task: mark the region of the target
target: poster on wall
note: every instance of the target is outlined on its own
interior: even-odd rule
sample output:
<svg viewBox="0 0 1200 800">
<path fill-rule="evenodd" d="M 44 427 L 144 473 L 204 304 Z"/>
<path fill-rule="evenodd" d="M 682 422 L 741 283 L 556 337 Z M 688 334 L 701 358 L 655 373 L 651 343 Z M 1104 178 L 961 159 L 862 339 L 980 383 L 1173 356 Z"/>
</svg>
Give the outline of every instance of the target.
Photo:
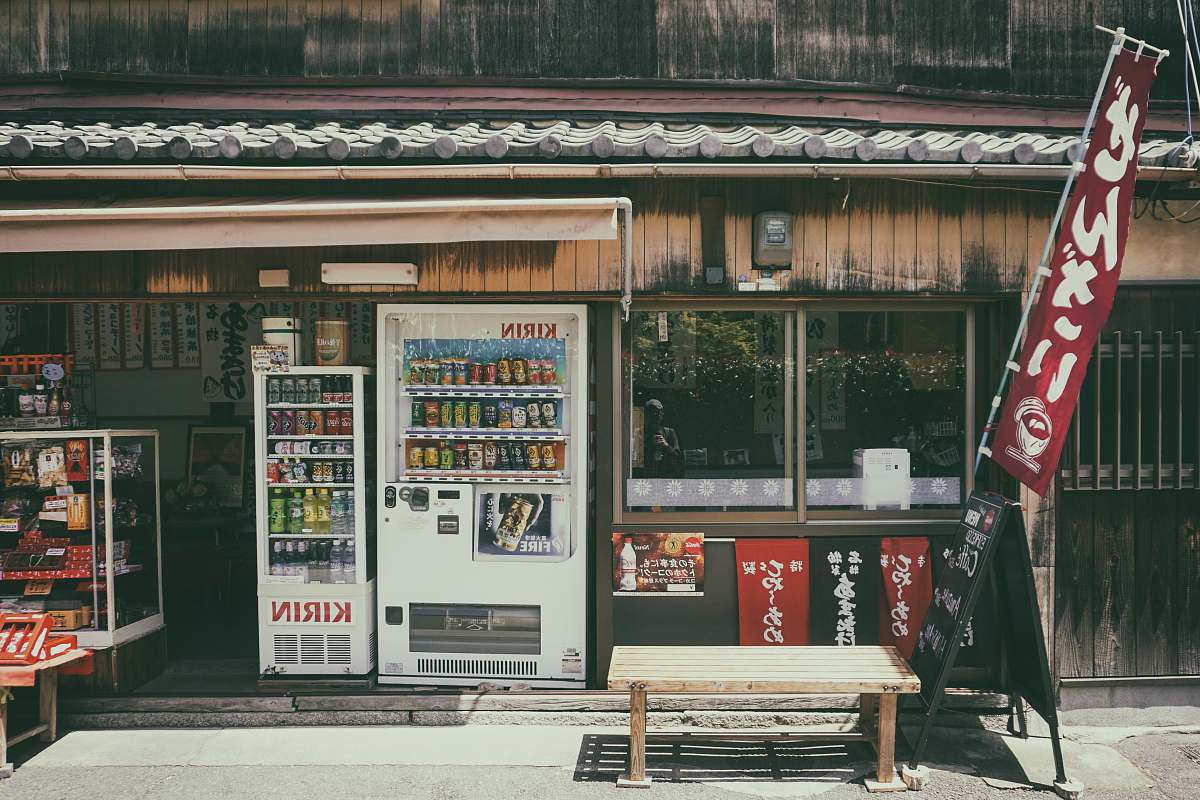
<svg viewBox="0 0 1200 800">
<path fill-rule="evenodd" d="M 480 492 L 477 499 L 476 522 L 476 555 L 484 558 L 511 559 L 524 558 L 554 560 L 563 560 L 569 556 L 569 515 L 565 496 L 546 493 Z"/>
<path fill-rule="evenodd" d="M 350 324 L 350 353 L 351 363 L 358 364 L 372 363 L 374 339 L 374 305 L 370 303 L 355 303 L 351 305 Z"/>
<path fill-rule="evenodd" d="M 175 348 L 175 322 L 172 304 L 163 303 L 154 303 L 149 305 L 149 318 L 148 322 L 150 346 L 150 367 L 157 369 L 169 369 L 175 366 L 174 352 Z"/>
<path fill-rule="evenodd" d="M 120 369 L 122 365 L 121 342 L 122 335 L 120 305 L 113 303 L 102 303 L 97 305 L 98 355 L 98 368 L 105 370 L 113 370 Z"/>
<path fill-rule="evenodd" d="M 146 306 L 140 303 L 127 303 L 122 305 L 123 341 L 122 366 L 126 369 L 140 369 L 145 367 L 145 349 L 144 345 L 146 330 L 145 314 Z"/>
<path fill-rule="evenodd" d="M 216 505 L 232 508 L 243 507 L 244 497 L 246 438 L 247 430 L 243 427 L 192 426 L 189 431 L 187 470 L 187 481 L 198 481 L 208 487 L 209 495 Z"/>
<path fill-rule="evenodd" d="M 739 623 L 739 642 L 742 646 L 807 645 L 809 638 L 809 544 L 807 539 L 740 539 L 736 539 Z"/>
<path fill-rule="evenodd" d="M 97 356 L 96 316 L 94 304 L 78 303 L 71 306 L 70 321 L 70 331 L 72 347 L 76 364 L 83 366 L 91 366 L 96 364 Z"/>
<path fill-rule="evenodd" d="M 200 350 L 199 315 L 199 305 L 195 303 L 175 303 L 175 316 L 177 351 L 177 365 L 181 368 L 199 368 L 201 364 Z"/>
<path fill-rule="evenodd" d="M 856 646 L 878 644 L 881 597 L 881 583 L 878 570 L 880 548 L 877 538 L 816 538 L 810 542 L 810 643 L 816 645 Z"/>
<path fill-rule="evenodd" d="M 613 596 L 632 595 L 663 596 L 702 596 L 704 585 L 704 534 L 698 533 L 676 533 L 612 534 L 613 552 Z"/>
<path fill-rule="evenodd" d="M 884 537 L 880 543 L 880 561 L 884 589 L 880 631 L 880 645 L 895 645 L 905 658 L 911 658 L 916 640 L 932 597 L 932 560 L 928 538 L 920 537 Z"/>
<path fill-rule="evenodd" d="M 249 402 L 252 389 L 250 353 L 251 346 L 262 344 L 262 330 L 261 321 L 266 308 L 261 304 L 246 304 L 234 302 L 203 303 L 201 314 L 201 363 L 202 395 L 205 402 Z"/>
</svg>

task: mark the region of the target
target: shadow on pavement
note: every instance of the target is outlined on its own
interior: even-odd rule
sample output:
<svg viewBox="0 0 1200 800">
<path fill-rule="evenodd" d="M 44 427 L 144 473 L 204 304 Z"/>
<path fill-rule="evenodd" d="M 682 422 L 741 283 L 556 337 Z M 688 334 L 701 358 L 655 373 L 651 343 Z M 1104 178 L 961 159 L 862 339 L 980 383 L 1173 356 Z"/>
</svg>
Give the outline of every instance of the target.
<svg viewBox="0 0 1200 800">
<path fill-rule="evenodd" d="M 647 775 L 655 781 L 678 783 L 701 782 L 760 782 L 764 781 L 842 783 L 854 780 L 866 774 L 872 768 L 874 757 L 873 749 L 864 742 L 816 742 L 809 740 L 765 739 L 705 739 L 702 734 L 683 736 L 656 736 L 650 733 L 647 745 Z M 628 737 L 621 735 L 586 735 L 583 739 L 574 775 L 574 781 L 611 783 L 626 770 L 628 755 Z"/>
</svg>

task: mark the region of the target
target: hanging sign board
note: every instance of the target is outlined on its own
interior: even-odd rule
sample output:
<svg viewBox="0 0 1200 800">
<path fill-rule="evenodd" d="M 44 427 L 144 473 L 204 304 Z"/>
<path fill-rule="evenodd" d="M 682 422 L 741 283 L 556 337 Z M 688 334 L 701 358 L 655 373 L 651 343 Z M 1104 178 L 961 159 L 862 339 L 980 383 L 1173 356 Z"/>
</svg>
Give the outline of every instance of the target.
<svg viewBox="0 0 1200 800">
<path fill-rule="evenodd" d="M 808 558 L 808 539 L 755 539 L 737 538 L 736 546 L 739 622 L 739 643 L 743 646 L 808 645 L 809 589 Z"/>
</svg>

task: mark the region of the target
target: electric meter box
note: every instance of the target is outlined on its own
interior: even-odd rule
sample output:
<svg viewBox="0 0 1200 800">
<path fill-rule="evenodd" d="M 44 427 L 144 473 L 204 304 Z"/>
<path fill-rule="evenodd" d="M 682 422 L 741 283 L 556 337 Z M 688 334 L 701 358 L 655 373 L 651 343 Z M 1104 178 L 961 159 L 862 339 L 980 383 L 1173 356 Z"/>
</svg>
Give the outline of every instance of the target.
<svg viewBox="0 0 1200 800">
<path fill-rule="evenodd" d="M 753 259 L 755 267 L 773 269 L 790 269 L 792 262 L 793 240 L 793 214 L 782 211 L 766 211 L 757 214 L 754 219 L 754 248 Z"/>
</svg>

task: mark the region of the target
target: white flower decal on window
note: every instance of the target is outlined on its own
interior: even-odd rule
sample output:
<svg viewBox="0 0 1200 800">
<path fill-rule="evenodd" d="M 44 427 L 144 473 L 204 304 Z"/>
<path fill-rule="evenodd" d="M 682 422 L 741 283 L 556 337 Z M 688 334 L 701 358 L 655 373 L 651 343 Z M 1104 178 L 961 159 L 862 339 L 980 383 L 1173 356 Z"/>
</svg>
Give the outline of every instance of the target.
<svg viewBox="0 0 1200 800">
<path fill-rule="evenodd" d="M 948 482 L 943 478 L 934 478 L 931 483 L 930 486 L 932 492 L 937 495 L 944 495 L 948 490 Z"/>
<path fill-rule="evenodd" d="M 642 497 L 647 496 L 650 492 L 650 486 L 648 481 L 644 480 L 636 480 L 633 485 L 633 491 L 635 495 Z"/>
<path fill-rule="evenodd" d="M 703 480 L 699 482 L 698 490 L 699 494 L 704 497 L 710 497 L 715 491 L 715 483 L 711 480 Z"/>
<path fill-rule="evenodd" d="M 677 497 L 681 494 L 683 487 L 682 482 L 678 480 L 672 480 L 667 483 L 666 492 L 670 497 Z"/>
<path fill-rule="evenodd" d="M 848 479 L 842 479 L 837 482 L 836 489 L 839 496 L 844 497 L 848 497 L 852 491 L 853 485 L 852 481 Z"/>
<path fill-rule="evenodd" d="M 730 488 L 731 495 L 741 497 L 746 495 L 748 490 L 748 485 L 746 481 L 741 479 L 732 481 Z"/>
<path fill-rule="evenodd" d="M 764 495 L 773 497 L 780 493 L 780 481 L 772 480 L 763 481 L 762 488 Z"/>
<path fill-rule="evenodd" d="M 815 479 L 808 479 L 806 482 L 806 491 L 809 496 L 818 497 L 822 494 L 823 488 L 821 482 Z"/>
</svg>

